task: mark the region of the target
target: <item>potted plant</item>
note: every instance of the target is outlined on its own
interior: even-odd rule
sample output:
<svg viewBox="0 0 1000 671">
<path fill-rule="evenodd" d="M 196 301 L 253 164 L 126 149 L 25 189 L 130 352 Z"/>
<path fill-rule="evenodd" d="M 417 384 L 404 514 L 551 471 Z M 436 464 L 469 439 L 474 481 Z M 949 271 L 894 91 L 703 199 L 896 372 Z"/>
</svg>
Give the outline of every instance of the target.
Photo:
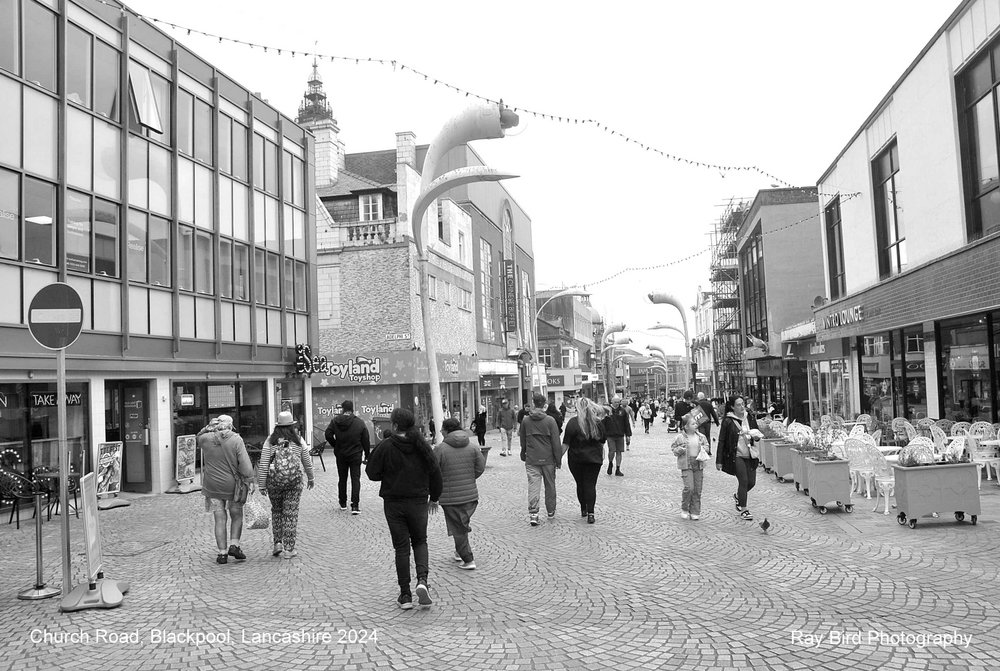
<svg viewBox="0 0 1000 671">
<path fill-rule="evenodd" d="M 799 445 L 790 449 L 790 453 L 793 478 L 797 491 L 801 489 L 805 494 L 809 495 L 809 482 L 805 459 L 809 456 L 828 454 L 829 448 L 824 442 L 820 434 L 815 434 L 812 439 L 806 439 Z"/>
<path fill-rule="evenodd" d="M 764 437 L 759 442 L 759 446 L 760 460 L 766 473 L 771 473 L 773 470 L 774 454 L 774 444 L 784 441 L 784 425 L 772 423 L 760 423 L 759 428 Z"/>
</svg>

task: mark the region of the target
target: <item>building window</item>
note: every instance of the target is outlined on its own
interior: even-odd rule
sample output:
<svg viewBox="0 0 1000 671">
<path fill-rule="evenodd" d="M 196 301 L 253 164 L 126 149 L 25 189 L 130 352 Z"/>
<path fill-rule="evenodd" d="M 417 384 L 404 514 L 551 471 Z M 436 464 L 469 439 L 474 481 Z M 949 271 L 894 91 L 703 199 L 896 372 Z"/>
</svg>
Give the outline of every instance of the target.
<svg viewBox="0 0 1000 671">
<path fill-rule="evenodd" d="M 574 368 L 578 366 L 579 360 L 578 350 L 576 348 L 564 347 L 560 351 L 561 357 L 561 368 Z"/>
<path fill-rule="evenodd" d="M 966 184 L 967 204 L 967 233 L 970 241 L 1000 230 L 1000 161 L 998 157 L 998 123 L 995 109 L 1000 85 L 1000 54 L 996 54 L 996 48 L 983 49 L 983 54 L 965 69 L 957 85 L 960 95 L 959 105 L 963 116 L 961 124 L 962 157 Z"/>
<path fill-rule="evenodd" d="M 23 258 L 26 262 L 50 266 L 55 265 L 55 249 L 56 186 L 28 177 L 24 177 L 23 240 Z"/>
<path fill-rule="evenodd" d="M 467 263 L 466 241 L 464 232 L 459 231 L 457 236 L 458 238 L 458 249 L 459 259 L 460 263 L 465 264 Z"/>
<path fill-rule="evenodd" d="M 747 334 L 755 335 L 764 341 L 768 341 L 768 331 L 766 298 L 761 228 L 759 224 L 740 253 L 740 268 L 744 302 L 744 315 Z"/>
<path fill-rule="evenodd" d="M 377 193 L 375 194 L 364 194 L 359 196 L 359 221 L 364 222 L 382 220 L 382 194 Z"/>
<path fill-rule="evenodd" d="M 148 69 L 134 61 L 129 61 L 130 112 L 138 126 L 160 135 L 163 134 L 163 119 L 167 115 L 161 114 L 161 103 L 166 101 L 158 101 L 154 91 L 153 80 Z M 163 106 L 163 112 L 169 113 L 169 104 Z M 135 123 L 132 130 L 140 130 L 135 128 Z"/>
<path fill-rule="evenodd" d="M 451 242 L 449 220 L 445 212 L 443 201 L 439 200 L 437 202 L 437 232 L 439 241 L 450 246 Z"/>
<path fill-rule="evenodd" d="M 444 303 L 447 305 L 451 305 L 451 300 L 452 286 L 450 282 L 446 281 L 444 283 Z"/>
<path fill-rule="evenodd" d="M 428 275 L 428 298 L 431 300 L 437 300 L 437 278 L 432 275 Z"/>
<path fill-rule="evenodd" d="M 24 7 L 24 78 L 52 92 L 56 92 L 57 69 L 56 65 L 57 55 L 57 15 L 45 8 L 39 2 L 25 2 Z"/>
<path fill-rule="evenodd" d="M 481 239 L 480 258 L 480 287 L 483 337 L 487 340 L 495 340 L 495 334 L 493 314 L 493 302 L 494 296 L 492 278 L 492 247 L 485 239 Z"/>
<path fill-rule="evenodd" d="M 460 289 L 459 290 L 460 309 L 471 312 L 473 303 L 472 298 L 472 292 L 466 289 Z"/>
<path fill-rule="evenodd" d="M 198 293 L 210 295 L 214 293 L 214 263 L 212 238 L 210 234 L 197 231 L 195 242 L 195 289 Z"/>
<path fill-rule="evenodd" d="M 872 163 L 873 173 L 877 246 L 880 277 L 884 278 L 898 274 L 906 268 L 907 263 L 903 217 L 903 208 L 900 202 L 900 191 L 898 182 L 899 164 L 897 145 L 894 140 Z"/>
<path fill-rule="evenodd" d="M 539 348 L 539 363 L 540 363 L 547 367 L 552 367 L 552 348 Z"/>
<path fill-rule="evenodd" d="M 830 299 L 835 300 L 846 294 L 845 269 L 842 234 L 840 201 L 838 195 L 825 210 L 825 221 L 827 252 L 827 268 L 830 285 Z"/>
<path fill-rule="evenodd" d="M 939 361 L 941 417 L 955 421 L 995 421 L 997 417 L 991 389 L 990 366 L 996 367 L 996 361 L 990 361 L 990 321 L 993 321 L 993 337 L 997 336 L 997 312 L 990 315 L 979 314 L 940 322 L 940 348 Z"/>
</svg>

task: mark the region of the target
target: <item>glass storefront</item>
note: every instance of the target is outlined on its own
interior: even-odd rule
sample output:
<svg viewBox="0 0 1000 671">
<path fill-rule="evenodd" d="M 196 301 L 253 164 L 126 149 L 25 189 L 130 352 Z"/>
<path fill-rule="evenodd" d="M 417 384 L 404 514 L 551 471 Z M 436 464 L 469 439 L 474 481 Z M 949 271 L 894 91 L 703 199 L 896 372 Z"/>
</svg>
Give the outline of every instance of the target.
<svg viewBox="0 0 1000 671">
<path fill-rule="evenodd" d="M 173 401 L 174 441 L 178 435 L 195 435 L 213 418 L 224 413 L 233 417 L 235 431 L 240 434 L 248 448 L 260 448 L 269 434 L 265 382 L 184 382 L 176 381 L 172 383 Z"/>
<path fill-rule="evenodd" d="M 57 385 L 55 381 L 41 384 L 0 384 L 0 465 L 26 474 L 40 467 L 54 468 L 58 466 L 58 450 L 59 436 L 56 399 Z M 89 384 L 80 382 L 67 382 L 66 387 L 66 433 L 71 469 L 78 473 L 86 473 L 92 470 L 89 460 Z"/>
<path fill-rule="evenodd" d="M 845 418 L 853 418 L 854 414 L 851 399 L 851 383 L 847 358 L 809 361 L 810 407 L 810 421 L 818 422 L 823 415 L 838 415 Z"/>
<path fill-rule="evenodd" d="M 968 316 L 939 323 L 940 343 L 940 383 L 943 417 L 955 421 L 997 421 L 997 413 L 994 401 L 997 385 L 997 345 L 999 313 Z M 991 335 L 993 343 L 992 358 L 990 345 Z"/>
<path fill-rule="evenodd" d="M 862 391 L 861 396 L 862 412 L 869 414 L 878 422 L 887 422 L 896 417 L 903 417 L 913 422 L 928 417 L 928 404 L 924 351 L 924 339 L 922 327 L 918 325 L 904 329 L 863 336 L 861 342 Z"/>
</svg>

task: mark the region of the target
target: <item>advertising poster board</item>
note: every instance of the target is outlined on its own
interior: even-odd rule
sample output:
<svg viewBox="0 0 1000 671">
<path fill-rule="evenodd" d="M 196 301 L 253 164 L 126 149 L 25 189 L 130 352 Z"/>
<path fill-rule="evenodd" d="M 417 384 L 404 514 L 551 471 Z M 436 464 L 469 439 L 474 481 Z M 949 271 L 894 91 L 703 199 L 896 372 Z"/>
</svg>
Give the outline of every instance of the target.
<svg viewBox="0 0 1000 671">
<path fill-rule="evenodd" d="M 96 495 L 116 494 L 120 491 L 123 444 L 120 440 L 115 442 L 102 443 L 98 444 L 98 466 L 96 488 Z"/>
<path fill-rule="evenodd" d="M 80 484 L 81 488 L 85 543 L 87 566 L 87 576 L 88 582 L 95 582 L 98 574 L 102 571 L 102 555 L 100 526 L 98 517 L 97 496 L 94 473 L 90 473 L 81 478 Z M 121 451 L 117 451 L 120 459 Z M 120 448 L 121 443 L 117 443 Z"/>
<path fill-rule="evenodd" d="M 182 482 L 186 480 L 193 481 L 195 477 L 196 447 L 196 435 L 183 435 L 176 438 L 176 478 L 178 482 Z"/>
</svg>

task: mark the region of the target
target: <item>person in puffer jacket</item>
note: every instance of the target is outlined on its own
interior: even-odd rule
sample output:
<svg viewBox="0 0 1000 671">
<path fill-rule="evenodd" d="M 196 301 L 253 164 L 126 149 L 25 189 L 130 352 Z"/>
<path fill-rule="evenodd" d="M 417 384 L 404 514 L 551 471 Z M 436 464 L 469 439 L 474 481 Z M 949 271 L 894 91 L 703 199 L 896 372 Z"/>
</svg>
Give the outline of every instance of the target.
<svg viewBox="0 0 1000 671">
<path fill-rule="evenodd" d="M 471 445 L 468 434 L 462 430 L 458 419 L 448 418 L 442 424 L 443 441 L 433 449 L 442 474 L 443 488 L 439 502 L 443 511 L 449 536 L 453 536 L 456 550 L 455 558 L 461 569 L 472 570 L 476 568 L 468 536 L 471 531 L 470 520 L 478 505 L 478 491 L 475 480 L 484 473 L 486 460 L 481 450 Z"/>
<path fill-rule="evenodd" d="M 533 397 L 534 407 L 521 423 L 519 430 L 521 449 L 520 457 L 525 464 L 528 481 L 528 495 L 529 523 L 533 526 L 538 526 L 539 499 L 543 480 L 545 485 L 545 505 L 549 519 L 555 516 L 556 508 L 555 470 L 560 467 L 562 458 L 562 447 L 560 441 L 560 431 L 554 419 L 545 412 L 547 401 L 546 396 L 536 393 Z"/>
</svg>

